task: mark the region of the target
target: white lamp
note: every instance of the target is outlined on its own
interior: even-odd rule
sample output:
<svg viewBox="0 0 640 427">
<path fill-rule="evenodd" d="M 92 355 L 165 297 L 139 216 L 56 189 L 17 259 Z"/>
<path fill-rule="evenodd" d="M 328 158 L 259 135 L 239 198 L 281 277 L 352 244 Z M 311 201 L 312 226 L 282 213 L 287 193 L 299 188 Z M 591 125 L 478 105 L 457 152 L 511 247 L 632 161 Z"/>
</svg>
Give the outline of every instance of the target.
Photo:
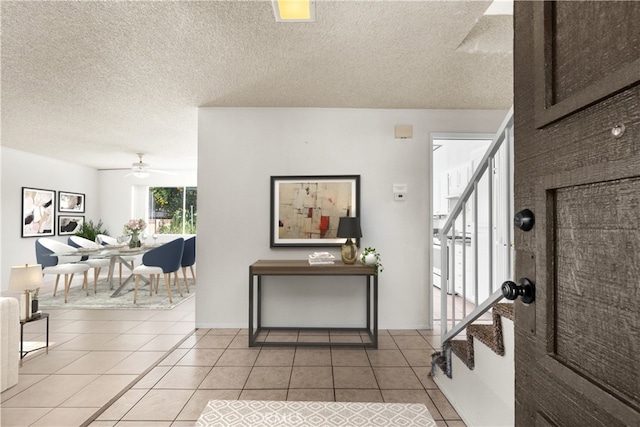
<svg viewBox="0 0 640 427">
<path fill-rule="evenodd" d="M 25 265 L 15 266 L 11 267 L 9 283 L 9 290 L 14 291 L 24 291 L 24 294 L 20 297 L 21 307 L 21 320 L 26 320 L 30 319 L 32 315 L 31 311 L 31 290 L 41 287 L 43 283 L 42 266 L 39 264 L 30 265 L 25 263 Z"/>
</svg>

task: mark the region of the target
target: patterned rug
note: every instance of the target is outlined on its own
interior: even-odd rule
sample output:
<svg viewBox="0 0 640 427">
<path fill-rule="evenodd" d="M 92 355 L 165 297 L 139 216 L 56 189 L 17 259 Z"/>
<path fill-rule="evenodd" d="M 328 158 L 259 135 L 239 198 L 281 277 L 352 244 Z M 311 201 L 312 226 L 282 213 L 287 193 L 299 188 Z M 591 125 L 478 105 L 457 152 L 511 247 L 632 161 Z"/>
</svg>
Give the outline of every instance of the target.
<svg viewBox="0 0 640 427">
<path fill-rule="evenodd" d="M 373 426 L 388 427 L 436 427 L 436 423 L 424 404 L 339 402 L 272 401 L 210 400 L 196 423 L 196 427 L 347 427 L 369 427 Z"/>
<path fill-rule="evenodd" d="M 97 291 L 94 295 L 93 284 L 93 279 L 89 277 L 89 296 L 87 296 L 83 287 L 81 278 L 75 276 L 68 294 L 68 302 L 64 303 L 64 278 L 62 277 L 55 297 L 50 293 L 39 295 L 39 309 L 172 309 L 195 295 L 196 287 L 192 279 L 188 279 L 190 292 L 186 292 L 183 279 L 180 277 L 180 284 L 182 289 L 183 297 L 180 296 L 176 287 L 172 284 L 172 302 L 169 301 L 164 280 L 160 280 L 158 292 L 149 297 L 149 286 L 139 287 L 137 303 L 133 305 L 133 294 L 134 286 L 132 282 L 127 284 L 118 297 L 111 297 L 115 289 L 111 290 L 106 278 L 98 279 Z M 116 279 L 114 286 L 119 286 Z"/>
</svg>

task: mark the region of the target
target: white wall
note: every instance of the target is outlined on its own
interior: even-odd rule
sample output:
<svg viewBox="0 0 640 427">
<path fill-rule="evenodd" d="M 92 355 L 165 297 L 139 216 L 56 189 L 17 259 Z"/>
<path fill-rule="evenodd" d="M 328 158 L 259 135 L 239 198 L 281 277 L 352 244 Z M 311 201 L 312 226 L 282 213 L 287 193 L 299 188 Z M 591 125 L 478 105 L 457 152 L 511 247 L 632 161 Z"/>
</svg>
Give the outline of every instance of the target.
<svg viewBox="0 0 640 427">
<path fill-rule="evenodd" d="M 380 276 L 379 315 L 381 328 L 423 328 L 430 323 L 429 287 L 430 283 L 429 248 L 431 241 L 429 206 L 431 198 L 428 166 L 430 161 L 429 132 L 495 132 L 505 116 L 505 111 L 305 109 L 200 108 L 199 113 L 199 155 L 198 293 L 196 307 L 196 326 L 201 327 L 246 327 L 248 316 L 248 266 L 259 259 L 305 259 L 314 248 L 269 248 L 270 175 L 328 175 L 361 174 L 361 247 L 375 246 L 381 254 L 385 269 Z M 270 278 L 265 283 L 265 326 L 278 326 L 282 323 L 321 326 L 328 325 L 362 325 L 364 321 L 363 287 L 341 278 L 305 280 Z M 413 124 L 414 136 L 412 140 L 397 140 L 393 137 L 395 124 Z M 405 202 L 394 202 L 392 194 L 393 183 L 408 183 L 408 196 Z M 306 284 L 322 284 L 322 288 Z M 332 251 L 339 256 L 339 248 Z"/>
<path fill-rule="evenodd" d="M 96 219 L 100 211 L 100 201 L 97 195 L 97 171 L 92 168 L 12 149 L 5 147 L 1 147 L 1 173 L 2 179 L 1 202 L 1 245 L 2 249 L 1 270 L 1 289 L 5 291 L 8 287 L 9 274 L 11 266 L 16 265 L 36 262 L 35 251 L 35 237 L 21 238 L 22 198 L 22 186 L 49 190 L 85 193 L 85 220 Z M 56 236 L 61 241 L 66 242 L 68 236 Z M 56 211 L 56 227 L 59 213 Z"/>
</svg>

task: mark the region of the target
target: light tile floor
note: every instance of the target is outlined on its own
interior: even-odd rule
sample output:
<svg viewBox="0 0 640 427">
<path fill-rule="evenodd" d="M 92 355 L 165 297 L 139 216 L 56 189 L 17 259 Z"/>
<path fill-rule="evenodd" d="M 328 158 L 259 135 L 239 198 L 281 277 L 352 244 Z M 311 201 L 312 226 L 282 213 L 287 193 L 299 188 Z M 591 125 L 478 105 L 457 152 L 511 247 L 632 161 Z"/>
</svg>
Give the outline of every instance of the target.
<svg viewBox="0 0 640 427">
<path fill-rule="evenodd" d="M 196 331 L 173 351 L 119 399 L 98 416 L 90 426 L 154 425 L 176 426 L 193 425 L 210 399 L 310 400 L 424 403 L 441 426 L 461 426 L 465 425 L 429 376 L 432 331 L 414 330 L 381 330 L 378 350 L 346 347 L 273 347 L 249 348 L 247 329 L 208 329 Z M 278 340 L 284 335 L 278 330 Z M 290 339 L 300 338 L 302 332 Z"/>
<path fill-rule="evenodd" d="M 378 350 L 346 347 L 248 347 L 247 329 L 194 329 L 195 300 L 191 299 L 172 310 L 51 310 L 51 344 L 49 355 L 40 350 L 27 356 L 21 369 L 19 384 L 1 394 L 1 426 L 18 426 L 192 426 L 209 399 L 311 400 L 334 401 L 366 401 L 424 403 L 440 426 L 458 427 L 465 425 L 429 375 L 431 353 L 439 341 L 438 330 L 381 330 Z M 27 324 L 24 338 L 29 341 L 44 341 L 44 321 Z M 302 332 L 296 339 L 306 339 Z M 284 332 L 278 331 L 278 341 Z"/>
</svg>

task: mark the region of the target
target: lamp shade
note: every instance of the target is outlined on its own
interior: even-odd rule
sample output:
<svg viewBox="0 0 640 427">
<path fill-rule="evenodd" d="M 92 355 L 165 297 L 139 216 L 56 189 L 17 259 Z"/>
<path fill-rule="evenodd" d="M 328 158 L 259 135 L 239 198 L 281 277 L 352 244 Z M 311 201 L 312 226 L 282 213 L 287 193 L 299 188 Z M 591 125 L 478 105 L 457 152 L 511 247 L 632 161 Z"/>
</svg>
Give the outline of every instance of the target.
<svg viewBox="0 0 640 427">
<path fill-rule="evenodd" d="M 359 219 L 358 217 L 340 217 L 339 222 L 337 233 L 337 237 L 342 238 L 358 238 L 362 237 L 362 234 Z"/>
<path fill-rule="evenodd" d="M 41 287 L 43 283 L 42 266 L 39 264 L 30 265 L 23 265 L 11 267 L 9 283 L 9 290 L 16 291 L 22 291 L 34 289 Z"/>
</svg>

